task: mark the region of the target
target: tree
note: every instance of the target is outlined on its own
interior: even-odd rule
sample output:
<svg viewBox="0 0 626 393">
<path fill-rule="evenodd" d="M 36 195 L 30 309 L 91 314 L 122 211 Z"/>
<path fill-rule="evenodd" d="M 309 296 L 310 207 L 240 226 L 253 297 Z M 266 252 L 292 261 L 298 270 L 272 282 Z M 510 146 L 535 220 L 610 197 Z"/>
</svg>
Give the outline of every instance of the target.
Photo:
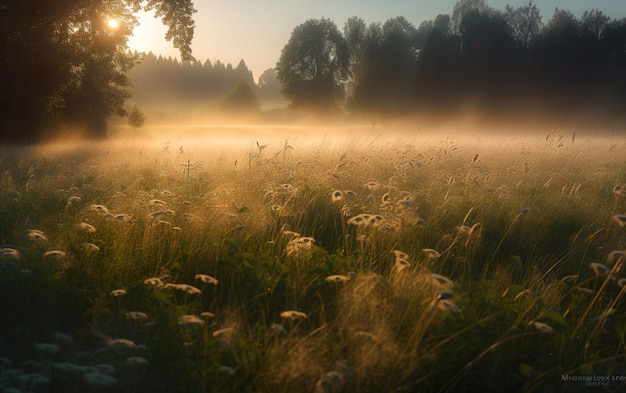
<svg viewBox="0 0 626 393">
<path fill-rule="evenodd" d="M 126 73 L 138 60 L 137 56 L 127 51 L 126 42 L 137 22 L 133 13 L 141 9 L 152 11 L 169 27 L 166 38 L 172 40 L 184 59 L 191 58 L 190 42 L 193 35 L 194 22 L 191 18 L 194 11 L 191 0 L 84 0 L 51 1 L 43 2 L 4 0 L 0 6 L 0 71 L 5 81 L 0 97 L 0 129 L 3 140 L 35 141 L 46 135 L 52 129 L 68 125 L 84 127 L 91 136 L 105 136 L 106 118 L 113 114 L 124 115 L 123 102 L 129 95 Z M 109 23 L 112 19 L 118 23 Z"/>
<path fill-rule="evenodd" d="M 259 94 L 263 99 L 268 100 L 280 100 L 284 99 L 281 92 L 282 87 L 280 82 L 277 78 L 276 74 L 276 70 L 273 68 L 269 68 L 260 75 L 258 80 Z"/>
<path fill-rule="evenodd" d="M 135 104 L 132 109 L 128 116 L 128 124 L 135 130 L 142 127 L 145 121 L 145 115 Z"/>
<path fill-rule="evenodd" d="M 335 24 L 329 19 L 311 19 L 296 27 L 292 33 L 290 39 L 283 49 L 276 67 L 277 78 L 281 81 L 283 88 L 283 95 L 291 101 L 293 107 L 317 113 L 327 113 L 337 108 L 344 95 L 344 82 L 348 79 L 349 71 L 349 62 L 348 47 L 344 38 Z"/>
<path fill-rule="evenodd" d="M 349 107 L 352 111 L 365 113 L 377 116 L 379 115 L 397 113 L 407 109 L 412 95 L 417 62 L 417 56 L 418 30 L 403 17 L 390 18 L 382 25 L 374 23 L 369 25 L 364 36 L 362 53 L 359 66 L 359 72 L 355 77 L 353 95 L 349 103 Z"/>
<path fill-rule="evenodd" d="M 516 63 L 516 51 L 515 42 L 510 33 L 509 28 L 503 16 L 498 12 L 481 12 L 474 10 L 465 14 L 459 27 L 461 38 L 461 52 L 459 56 L 458 73 L 460 90 L 466 94 L 467 101 L 481 106 L 486 110 L 498 110 L 506 104 L 502 97 L 508 97 L 515 94 L 513 73 Z"/>
<path fill-rule="evenodd" d="M 343 33 L 348 46 L 350 71 L 349 75 L 350 79 L 348 83 L 349 90 L 353 90 L 356 82 L 363 74 L 363 65 L 365 61 L 364 57 L 365 39 L 367 31 L 367 26 L 364 20 L 358 17 L 354 16 L 349 18 L 344 25 Z"/>
<path fill-rule="evenodd" d="M 542 27 L 542 17 L 539 9 L 531 0 L 527 5 L 516 8 L 513 8 L 510 4 L 505 7 L 504 17 L 510 28 L 512 34 L 519 46 L 523 48 L 529 48 L 531 41 L 537 37 Z"/>
<path fill-rule="evenodd" d="M 454 5 L 450 23 L 450 28 L 454 33 L 458 33 L 460 28 L 461 23 L 466 14 L 472 11 L 482 14 L 488 13 L 492 11 L 491 7 L 488 5 L 486 0 L 460 0 Z"/>
<path fill-rule="evenodd" d="M 227 94 L 220 105 L 220 111 L 229 114 L 237 115 L 248 114 L 254 114 L 260 112 L 260 104 L 253 90 L 246 82 L 244 78 L 240 78 L 235 85 Z"/>
</svg>

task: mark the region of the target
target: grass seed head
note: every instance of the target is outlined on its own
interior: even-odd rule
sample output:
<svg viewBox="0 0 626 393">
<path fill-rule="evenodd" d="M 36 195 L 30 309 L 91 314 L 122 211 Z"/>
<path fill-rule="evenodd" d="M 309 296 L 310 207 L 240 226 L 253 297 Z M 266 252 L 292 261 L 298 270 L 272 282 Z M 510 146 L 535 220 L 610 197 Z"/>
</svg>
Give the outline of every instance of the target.
<svg viewBox="0 0 626 393">
<path fill-rule="evenodd" d="M 102 373 L 98 371 L 91 371 L 84 374 L 83 377 L 84 381 L 91 387 L 94 389 L 105 389 L 110 388 L 114 386 L 118 383 L 117 379 L 111 376 Z"/>
<path fill-rule="evenodd" d="M 48 242 L 48 238 L 47 237 L 44 233 L 43 231 L 36 229 L 30 229 L 28 230 L 27 231 L 27 235 L 29 239 L 35 241 Z"/>
<path fill-rule="evenodd" d="M 133 356 L 128 358 L 124 360 L 124 365 L 131 368 L 140 368 L 147 367 L 145 366 L 149 365 L 149 361 L 146 358 L 138 356 Z"/>
<path fill-rule="evenodd" d="M 350 280 L 350 277 L 343 275 L 329 275 L 331 276 L 327 276 L 325 279 L 326 282 L 337 283 L 346 282 Z"/>
<path fill-rule="evenodd" d="M 604 276 L 608 274 L 609 274 L 610 270 L 606 265 L 594 262 L 593 262 L 589 264 L 589 267 L 594 271 L 597 276 Z"/>
<path fill-rule="evenodd" d="M 438 274 L 432 273 L 434 274 L 430 274 L 430 276 L 436 284 L 442 285 L 445 286 L 453 286 L 453 284 L 451 280 L 444 276 Z"/>
<path fill-rule="evenodd" d="M 136 347 L 136 343 L 131 340 L 123 338 L 119 338 L 115 339 L 111 339 L 107 341 L 107 347 L 117 352 L 121 352 L 123 351 L 132 349 Z"/>
<path fill-rule="evenodd" d="M 460 312 L 460 308 L 455 304 L 449 300 L 441 299 L 437 301 L 437 308 L 438 308 L 443 311 L 451 311 L 455 313 L 456 313 Z"/>
<path fill-rule="evenodd" d="M 143 312 L 139 311 L 131 311 L 126 314 L 127 318 L 133 321 L 138 322 L 142 322 L 148 320 L 149 318 L 147 314 Z"/>
<path fill-rule="evenodd" d="M 15 261 L 19 260 L 21 256 L 19 252 L 15 249 L 11 248 L 0 248 L 0 260 L 5 261 Z"/>
<path fill-rule="evenodd" d="M 199 279 L 200 280 L 204 283 L 215 285 L 218 285 L 218 280 L 215 278 L 207 274 L 196 274 L 195 277 L 195 279 Z"/>
<path fill-rule="evenodd" d="M 205 322 L 204 320 L 199 317 L 195 315 L 183 315 L 178 318 L 178 325 L 184 327 L 200 326 L 204 326 Z"/>
<path fill-rule="evenodd" d="M 613 216 L 614 221 L 621 227 L 624 227 L 626 224 L 626 214 L 618 214 Z"/>
<path fill-rule="evenodd" d="M 552 334 L 554 331 L 554 329 L 550 326 L 547 324 L 540 322 L 535 322 L 533 323 L 532 323 L 534 327 L 542 333 L 548 334 Z"/>
<path fill-rule="evenodd" d="M 163 287 L 165 285 L 161 279 L 157 277 L 151 277 L 144 280 L 144 284 L 158 287 L 159 288 Z"/>
<path fill-rule="evenodd" d="M 338 202 L 343 200 L 344 198 L 344 193 L 340 190 L 334 190 L 331 197 L 332 202 Z"/>
<path fill-rule="evenodd" d="M 54 260 L 59 260 L 65 257 L 65 252 L 58 250 L 52 250 L 44 253 L 43 256 L 45 259 Z"/>
<path fill-rule="evenodd" d="M 303 312 L 298 311 L 294 310 L 288 310 L 280 313 L 281 318 L 286 319 L 294 320 L 303 319 L 307 317 L 307 315 Z"/>
<path fill-rule="evenodd" d="M 115 297 L 119 297 L 123 296 L 127 294 L 127 290 L 123 289 L 116 289 L 112 291 L 111 292 L 110 294 Z"/>
</svg>

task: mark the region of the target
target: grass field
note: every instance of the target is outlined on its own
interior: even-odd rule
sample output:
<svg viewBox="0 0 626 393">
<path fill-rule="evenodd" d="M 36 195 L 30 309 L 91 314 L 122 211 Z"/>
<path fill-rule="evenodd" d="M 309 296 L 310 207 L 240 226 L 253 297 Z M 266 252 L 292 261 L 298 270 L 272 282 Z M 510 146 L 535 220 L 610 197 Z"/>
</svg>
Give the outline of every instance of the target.
<svg viewBox="0 0 626 393">
<path fill-rule="evenodd" d="M 140 140 L 123 138 L 86 146 L 0 147 L 0 387 L 6 392 L 493 392 L 512 391 L 535 392 L 621 391 L 626 390 L 624 276 L 622 268 L 626 245 L 626 142 L 623 137 L 587 137 L 556 130 L 534 136 L 358 135 L 336 138 L 332 129 L 304 135 L 266 137 L 261 130 L 251 137 L 232 138 L 236 130 L 226 129 L 217 138 Z"/>
</svg>

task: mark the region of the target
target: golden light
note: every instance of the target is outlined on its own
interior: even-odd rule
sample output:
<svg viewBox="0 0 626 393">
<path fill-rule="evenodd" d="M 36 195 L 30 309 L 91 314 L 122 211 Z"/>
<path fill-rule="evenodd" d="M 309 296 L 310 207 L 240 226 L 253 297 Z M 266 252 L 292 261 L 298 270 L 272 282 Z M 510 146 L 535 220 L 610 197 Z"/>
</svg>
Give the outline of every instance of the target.
<svg viewBox="0 0 626 393">
<path fill-rule="evenodd" d="M 119 22 L 118 20 L 114 18 L 111 18 L 107 20 L 107 26 L 112 29 L 117 29 L 119 26 Z"/>
</svg>

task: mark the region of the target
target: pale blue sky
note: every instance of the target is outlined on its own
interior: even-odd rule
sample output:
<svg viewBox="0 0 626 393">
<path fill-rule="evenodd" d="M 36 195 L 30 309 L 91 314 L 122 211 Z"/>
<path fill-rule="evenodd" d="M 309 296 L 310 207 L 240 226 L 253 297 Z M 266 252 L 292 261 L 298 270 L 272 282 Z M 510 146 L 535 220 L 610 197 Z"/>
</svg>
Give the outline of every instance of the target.
<svg viewBox="0 0 626 393">
<path fill-rule="evenodd" d="M 265 69 L 274 67 L 295 26 L 311 18 L 327 17 L 333 20 L 341 30 L 348 17 L 359 16 L 367 22 L 383 22 L 389 18 L 401 15 L 405 17 L 417 27 L 422 21 L 432 19 L 439 14 L 450 14 L 457 0 L 321 0 L 314 1 L 305 0 L 194 0 L 197 11 L 194 17 L 196 24 L 195 36 L 192 46 L 194 56 L 203 62 L 208 59 L 213 62 L 218 59 L 225 63 L 231 62 L 234 67 L 243 58 L 256 79 Z M 598 8 L 617 20 L 626 17 L 626 0 L 534 0 L 535 4 L 541 9 L 544 23 L 550 19 L 556 7 L 569 10 L 579 17 L 585 10 Z M 164 40 L 165 28 L 150 15 L 144 15 L 129 44 L 132 49 L 176 57 L 177 53 L 170 43 Z M 507 3 L 516 7 L 527 4 L 529 0 L 488 0 L 489 5 L 497 9 L 503 9 Z"/>
</svg>

